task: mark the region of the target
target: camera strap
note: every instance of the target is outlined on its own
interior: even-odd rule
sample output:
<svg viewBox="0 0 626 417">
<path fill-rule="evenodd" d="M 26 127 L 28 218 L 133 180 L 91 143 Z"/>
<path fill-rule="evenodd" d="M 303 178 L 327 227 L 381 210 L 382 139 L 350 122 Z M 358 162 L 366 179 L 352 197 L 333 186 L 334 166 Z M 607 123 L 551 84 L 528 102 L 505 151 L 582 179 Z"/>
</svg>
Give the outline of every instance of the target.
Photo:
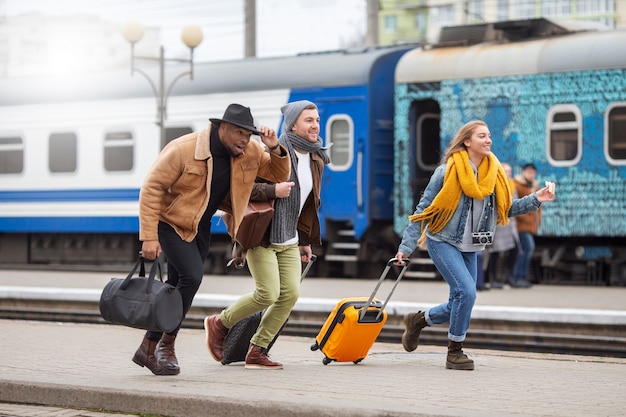
<svg viewBox="0 0 626 417">
<path fill-rule="evenodd" d="M 474 228 L 474 198 L 472 198 L 471 201 L 470 211 L 471 221 L 471 231 L 472 233 L 477 232 Z M 489 197 L 491 201 L 490 202 L 492 205 L 493 203 L 493 195 L 490 195 Z M 484 206 L 483 209 L 484 211 Z"/>
<path fill-rule="evenodd" d="M 473 233 L 475 232 L 474 225 L 474 202 L 473 204 L 474 199 L 472 197 L 471 202 L 471 207 L 470 211 L 471 221 L 471 233 Z"/>
</svg>

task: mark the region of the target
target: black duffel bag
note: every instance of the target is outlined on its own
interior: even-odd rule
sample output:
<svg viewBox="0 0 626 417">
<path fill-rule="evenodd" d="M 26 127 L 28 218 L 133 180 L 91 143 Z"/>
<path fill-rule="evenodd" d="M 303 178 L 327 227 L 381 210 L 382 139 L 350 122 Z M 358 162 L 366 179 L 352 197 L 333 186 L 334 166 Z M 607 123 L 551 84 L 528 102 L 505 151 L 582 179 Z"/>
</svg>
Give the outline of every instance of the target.
<svg viewBox="0 0 626 417">
<path fill-rule="evenodd" d="M 175 287 L 163 282 L 162 278 L 160 257 L 156 259 L 151 267 L 149 276 L 145 277 L 144 257 L 140 256 L 133 268 L 125 279 L 113 278 L 104 288 L 101 295 L 99 304 L 101 316 L 107 321 L 115 324 L 119 324 L 135 328 L 158 332 L 171 332 L 179 326 L 183 318 L 183 306 L 181 294 Z M 140 268 L 139 277 L 133 277 L 139 266 Z M 158 271 L 159 280 L 154 279 Z"/>
</svg>

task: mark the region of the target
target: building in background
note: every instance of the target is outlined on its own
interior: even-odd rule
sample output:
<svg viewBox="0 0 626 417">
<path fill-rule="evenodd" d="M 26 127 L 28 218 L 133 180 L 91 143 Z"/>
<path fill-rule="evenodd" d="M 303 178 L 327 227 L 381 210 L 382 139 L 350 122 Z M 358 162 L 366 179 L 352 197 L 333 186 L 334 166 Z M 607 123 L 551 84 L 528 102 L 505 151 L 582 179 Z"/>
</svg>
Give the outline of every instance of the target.
<svg viewBox="0 0 626 417">
<path fill-rule="evenodd" d="M 619 28 L 626 27 L 626 0 L 379 0 L 379 44 L 385 45 L 421 42 L 436 42 L 441 28 L 445 26 L 464 25 L 469 24 L 544 17 L 548 18 L 592 22 L 610 28 Z"/>
</svg>

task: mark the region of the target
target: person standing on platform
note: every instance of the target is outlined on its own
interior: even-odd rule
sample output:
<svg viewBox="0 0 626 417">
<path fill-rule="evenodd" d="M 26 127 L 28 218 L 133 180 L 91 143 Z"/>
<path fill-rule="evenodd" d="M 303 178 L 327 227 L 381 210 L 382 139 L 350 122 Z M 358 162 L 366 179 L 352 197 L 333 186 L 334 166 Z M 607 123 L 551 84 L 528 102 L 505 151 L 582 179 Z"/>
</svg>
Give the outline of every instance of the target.
<svg viewBox="0 0 626 417">
<path fill-rule="evenodd" d="M 507 225 L 497 225 L 494 233 L 493 244 L 486 249 L 488 261 L 485 275 L 490 284 L 490 288 L 495 289 L 499 289 L 503 288 L 504 284 L 512 279 L 514 266 L 519 251 L 520 245 L 516 222 L 517 218 L 511 217 Z M 507 176 L 512 194 L 512 198 L 518 198 L 515 185 L 512 179 L 512 168 L 510 164 L 506 163 L 502 163 L 503 169 Z"/>
<path fill-rule="evenodd" d="M 534 236 L 538 233 L 541 221 L 541 208 L 535 212 L 531 212 L 518 217 L 517 222 L 517 227 L 521 248 L 516 260 L 514 267 L 512 280 L 508 283 L 514 288 L 530 288 L 532 284 L 529 279 L 529 275 L 530 267 L 535 248 Z M 521 175 L 515 176 L 514 180 L 517 193 L 520 198 L 524 197 L 533 193 L 539 189 L 539 184 L 536 180 L 537 167 L 532 163 L 528 163 L 523 166 Z"/>
<path fill-rule="evenodd" d="M 537 210 L 543 202 L 553 201 L 556 197 L 546 187 L 521 199 L 512 200 L 507 177 L 499 161 L 491 151 L 491 136 L 487 124 L 476 119 L 462 126 L 446 150 L 441 165 L 436 168 L 405 230 L 396 255 L 396 265 L 403 265 L 406 259 L 417 247 L 426 248 L 433 262 L 449 286 L 449 297 L 446 302 L 426 310 L 407 314 L 404 318 L 405 330 L 402 336 L 402 345 L 406 351 L 413 351 L 418 347 L 419 337 L 423 328 L 438 324 L 449 323 L 446 368 L 458 370 L 474 370 L 474 362 L 462 350 L 468 329 L 476 296 L 477 252 L 482 251 L 491 240 L 497 224 L 507 224 L 510 217 Z"/>
<path fill-rule="evenodd" d="M 476 252 L 477 260 L 477 269 L 476 290 L 481 291 L 487 290 L 490 288 L 486 286 L 486 278 L 487 280 L 485 264 L 486 260 L 481 251 Z"/>
<path fill-rule="evenodd" d="M 168 261 L 168 282 L 180 291 L 183 302 L 183 314 L 187 314 L 202 280 L 204 272 L 204 262 L 209 253 L 212 215 L 227 202 L 234 219 L 234 228 L 236 232 L 243 218 L 256 176 L 275 182 L 285 181 L 289 178 L 290 166 L 287 149 L 279 145 L 276 131 L 267 127 L 256 128 L 250 109 L 239 104 L 229 104 L 221 119 L 212 118 L 208 128 L 173 140 L 164 147 L 145 178 L 140 191 L 139 204 L 140 239 L 142 243 L 142 256 L 149 260 L 154 260 L 163 253 Z M 178 329 L 170 333 L 147 332 L 132 359 L 138 366 L 147 367 L 154 375 L 177 375 L 180 370 L 174 347 Z M 256 140 L 251 140 L 251 134 L 258 134 L 270 153 Z M 231 197 L 229 202 L 224 201 L 229 192 Z"/>
<path fill-rule="evenodd" d="M 271 359 L 267 349 L 288 318 L 299 296 L 302 262 L 310 262 L 312 254 L 311 245 L 321 245 L 320 223 L 318 213 L 320 205 L 321 180 L 324 166 L 331 161 L 322 146 L 322 141 L 320 137 L 320 118 L 317 106 L 310 101 L 302 100 L 285 104 L 281 110 L 285 118 L 279 143 L 288 150 L 292 167 L 289 182 L 276 184 L 258 184 L 265 194 L 265 198 L 278 197 L 275 201 L 275 212 L 264 243 L 247 251 L 246 258 L 256 286 L 255 292 L 243 296 L 219 314 L 207 317 L 204 322 L 209 352 L 217 362 L 223 359 L 225 340 L 229 330 L 239 321 L 265 308 L 259 327 L 251 339 L 245 362 L 245 369 L 282 369 L 282 364 Z"/>
</svg>

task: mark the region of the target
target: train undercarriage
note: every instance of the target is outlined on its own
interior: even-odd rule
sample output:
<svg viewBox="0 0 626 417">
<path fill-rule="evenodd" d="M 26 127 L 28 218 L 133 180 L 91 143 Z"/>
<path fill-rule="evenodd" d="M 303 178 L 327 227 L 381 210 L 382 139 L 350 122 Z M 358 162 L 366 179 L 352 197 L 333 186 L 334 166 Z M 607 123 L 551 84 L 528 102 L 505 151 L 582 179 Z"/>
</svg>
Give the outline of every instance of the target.
<svg viewBox="0 0 626 417">
<path fill-rule="evenodd" d="M 141 249 L 136 235 L 122 234 L 57 234 L 35 233 L 27 234 L 5 233 L 0 235 L 0 268 L 7 269 L 39 268 L 89 270 L 125 270 L 134 260 Z M 536 247 L 531 266 L 531 280 L 536 283 L 626 286 L 626 245 L 619 238 L 567 238 L 536 237 Z M 330 239 L 314 251 L 319 258 L 310 275 L 325 277 L 354 278 L 376 278 L 387 261 L 394 256 L 400 240 L 390 225 L 378 224 L 365 233 L 361 239 L 356 239 L 349 223 L 327 224 L 327 235 Z M 205 265 L 206 274 L 235 274 L 248 273 L 247 267 L 241 270 L 226 266 L 232 249 L 228 236 L 214 235 L 212 239 L 212 249 Z M 411 266 L 405 275 L 406 279 L 421 279 L 426 280 L 441 279 L 426 251 L 418 250 L 411 255 Z"/>
</svg>

